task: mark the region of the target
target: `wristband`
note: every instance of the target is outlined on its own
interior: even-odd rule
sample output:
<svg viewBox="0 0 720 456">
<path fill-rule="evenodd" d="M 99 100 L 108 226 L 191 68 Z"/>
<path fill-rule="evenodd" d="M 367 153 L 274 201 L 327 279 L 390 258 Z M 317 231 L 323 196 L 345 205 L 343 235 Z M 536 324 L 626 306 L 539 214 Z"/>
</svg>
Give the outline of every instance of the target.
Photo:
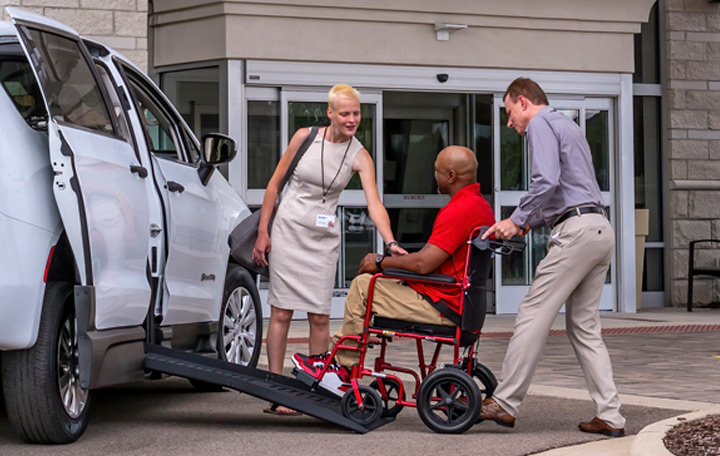
<svg viewBox="0 0 720 456">
<path fill-rule="evenodd" d="M 399 246 L 399 243 L 396 241 L 394 240 L 386 244 L 386 249 L 390 249 L 393 246 Z"/>
<path fill-rule="evenodd" d="M 385 257 L 384 255 L 378 255 L 375 259 L 375 264 L 378 270 L 381 272 L 383 271 L 382 264 L 381 264 Z"/>
</svg>

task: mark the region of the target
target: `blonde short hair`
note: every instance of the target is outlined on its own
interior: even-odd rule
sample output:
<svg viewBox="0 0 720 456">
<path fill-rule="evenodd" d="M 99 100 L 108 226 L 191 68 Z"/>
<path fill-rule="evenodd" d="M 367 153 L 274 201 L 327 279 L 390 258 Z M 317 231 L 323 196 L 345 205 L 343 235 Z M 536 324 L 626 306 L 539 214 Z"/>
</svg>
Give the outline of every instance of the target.
<svg viewBox="0 0 720 456">
<path fill-rule="evenodd" d="M 360 92 L 355 89 L 351 86 L 347 84 L 337 84 L 329 91 L 328 96 L 328 104 L 331 109 L 335 109 L 338 98 L 348 98 L 353 99 L 360 100 Z"/>
</svg>

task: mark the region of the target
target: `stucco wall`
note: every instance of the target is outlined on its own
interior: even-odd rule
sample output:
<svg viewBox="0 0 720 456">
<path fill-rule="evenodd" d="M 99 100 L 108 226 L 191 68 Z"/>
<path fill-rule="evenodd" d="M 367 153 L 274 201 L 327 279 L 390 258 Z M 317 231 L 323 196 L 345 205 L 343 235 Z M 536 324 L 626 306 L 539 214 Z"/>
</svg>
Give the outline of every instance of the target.
<svg viewBox="0 0 720 456">
<path fill-rule="evenodd" d="M 667 33 L 665 37 L 667 53 L 666 66 L 666 120 L 668 131 L 669 186 L 668 211 L 670 233 L 666 238 L 671 250 L 671 303 L 676 306 L 685 305 L 687 299 L 688 245 L 691 240 L 712 238 L 720 239 L 720 4 L 701 0 L 667 0 L 665 4 Z M 694 288 L 694 302 L 702 304 L 720 301 L 720 281 L 698 278 Z M 696 266 L 720 266 L 720 250 L 704 250 L 697 253 Z"/>
<path fill-rule="evenodd" d="M 431 0 L 396 0 L 392 2 L 377 0 L 306 0 L 301 3 L 287 0 L 228 0 L 224 1 L 196 0 L 155 0 L 151 22 L 155 35 L 154 62 L 156 66 L 219 58 L 443 66 L 608 72 L 633 72 L 633 34 L 640 32 L 640 23 L 646 21 L 653 0 L 608 0 L 604 2 L 589 0 L 544 0 L 541 8 L 532 0 L 481 2 L 474 0 L 454 0 L 450 3 Z M 450 32 L 450 41 L 437 41 L 435 23 L 464 24 L 467 29 Z M 175 46 L 181 39 L 184 46 Z"/>
<path fill-rule="evenodd" d="M 82 35 L 99 41 L 119 51 L 146 71 L 148 67 L 148 42 L 147 38 L 148 6 L 148 0 L 0 0 L 0 7 L 3 20 L 8 19 L 4 6 L 13 6 L 58 20 L 70 26 Z"/>
</svg>

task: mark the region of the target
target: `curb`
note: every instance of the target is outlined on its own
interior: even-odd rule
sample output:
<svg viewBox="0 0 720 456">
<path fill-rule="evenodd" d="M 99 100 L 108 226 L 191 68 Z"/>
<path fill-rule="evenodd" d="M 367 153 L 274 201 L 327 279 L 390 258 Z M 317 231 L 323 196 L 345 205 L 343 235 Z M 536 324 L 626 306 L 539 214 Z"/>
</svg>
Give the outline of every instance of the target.
<svg viewBox="0 0 720 456">
<path fill-rule="evenodd" d="M 667 431 L 668 431 L 681 422 L 699 419 L 712 414 L 720 414 L 720 407 L 716 407 L 681 415 L 651 424 L 642 429 L 636 436 L 630 448 L 629 456 L 675 456 L 664 447 L 663 439 Z"/>
</svg>

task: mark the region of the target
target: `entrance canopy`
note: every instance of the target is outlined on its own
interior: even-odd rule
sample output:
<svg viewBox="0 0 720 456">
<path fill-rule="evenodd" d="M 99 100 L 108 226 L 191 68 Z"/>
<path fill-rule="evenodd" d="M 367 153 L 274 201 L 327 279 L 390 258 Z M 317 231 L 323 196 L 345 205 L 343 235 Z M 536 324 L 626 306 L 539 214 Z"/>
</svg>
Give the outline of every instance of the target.
<svg viewBox="0 0 720 456">
<path fill-rule="evenodd" d="M 608 0 L 601 2 L 590 0 L 525 0 L 482 2 L 474 0 L 454 0 L 450 3 L 431 0 L 309 0 L 302 2 L 284 0 L 231 0 L 218 2 L 210 0 L 154 0 L 150 21 L 153 31 L 153 61 L 155 67 L 216 59 L 247 59 L 407 65 L 415 65 L 542 70 L 633 73 L 633 34 L 640 32 L 640 24 L 647 21 L 654 0 Z"/>
</svg>

